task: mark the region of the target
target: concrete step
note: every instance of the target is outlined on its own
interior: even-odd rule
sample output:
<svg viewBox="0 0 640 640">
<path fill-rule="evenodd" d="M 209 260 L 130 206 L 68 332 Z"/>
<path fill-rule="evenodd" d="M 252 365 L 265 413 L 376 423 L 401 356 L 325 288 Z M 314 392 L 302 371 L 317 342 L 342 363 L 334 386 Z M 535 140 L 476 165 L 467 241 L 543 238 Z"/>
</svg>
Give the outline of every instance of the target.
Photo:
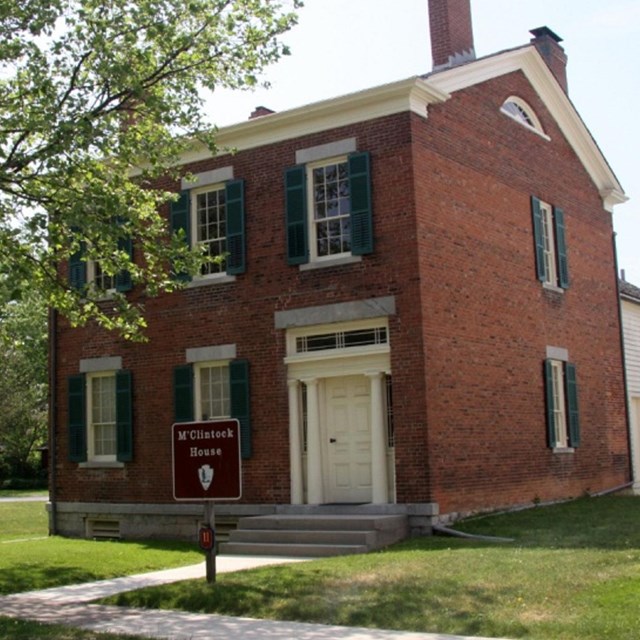
<svg viewBox="0 0 640 640">
<path fill-rule="evenodd" d="M 402 515 L 328 515 L 271 515 L 241 518 L 238 523 L 238 529 L 257 529 L 284 530 L 289 529 L 302 530 L 306 529 L 313 530 L 346 530 L 350 531 L 385 530 L 407 527 L 407 517 Z"/>
<path fill-rule="evenodd" d="M 219 547 L 219 553 L 314 557 L 362 553 L 381 548 L 405 538 L 408 534 L 408 520 L 406 516 L 396 515 L 337 515 L 328 513 L 321 515 L 273 515 L 246 517 L 240 519 L 236 530 L 230 533 L 228 542 L 222 542 Z"/>
<path fill-rule="evenodd" d="M 255 529 L 239 529 L 231 533 L 231 542 L 252 542 L 284 544 L 325 544 L 348 545 L 361 545 L 370 546 L 376 543 L 376 531 L 350 531 L 344 530 L 340 531 L 320 530 L 297 530 L 291 529 L 283 530 Z"/>
<path fill-rule="evenodd" d="M 365 545 L 307 544 L 291 544 L 235 542 L 228 542 L 219 544 L 219 554 L 240 555 L 277 556 L 287 556 L 308 558 L 319 557 L 328 557 L 341 555 L 360 554 L 368 552 L 369 548 Z"/>
</svg>

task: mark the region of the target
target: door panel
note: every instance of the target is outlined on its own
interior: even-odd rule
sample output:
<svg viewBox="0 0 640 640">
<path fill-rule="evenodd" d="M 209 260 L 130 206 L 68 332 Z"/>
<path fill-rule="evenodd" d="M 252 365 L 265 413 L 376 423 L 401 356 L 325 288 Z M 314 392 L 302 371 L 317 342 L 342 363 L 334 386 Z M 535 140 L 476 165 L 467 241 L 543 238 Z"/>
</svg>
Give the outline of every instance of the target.
<svg viewBox="0 0 640 640">
<path fill-rule="evenodd" d="M 371 498 L 371 439 L 370 416 L 370 388 L 368 379 L 362 375 L 325 379 L 326 399 L 326 422 L 323 431 L 327 444 L 328 501 L 333 502 L 369 502 Z"/>
</svg>

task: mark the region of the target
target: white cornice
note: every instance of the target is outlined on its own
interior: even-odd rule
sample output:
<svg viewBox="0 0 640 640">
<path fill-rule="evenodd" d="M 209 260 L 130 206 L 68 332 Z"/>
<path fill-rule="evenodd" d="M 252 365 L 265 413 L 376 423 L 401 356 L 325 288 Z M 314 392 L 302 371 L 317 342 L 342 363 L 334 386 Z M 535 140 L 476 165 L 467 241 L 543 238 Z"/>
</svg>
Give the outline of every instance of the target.
<svg viewBox="0 0 640 640">
<path fill-rule="evenodd" d="M 451 93 L 465 88 L 515 71 L 522 70 L 549 110 L 599 191 L 605 210 L 612 212 L 614 205 L 625 202 L 628 198 L 585 124 L 567 95 L 562 89 L 535 47 L 530 45 L 484 58 L 468 64 L 432 75 L 427 78 L 429 84 L 445 92 Z"/>
<path fill-rule="evenodd" d="M 407 79 L 281 112 L 271 114 L 219 129 L 216 135 L 216 143 L 221 152 L 226 149 L 244 150 L 306 135 L 402 112 L 411 111 L 426 118 L 428 105 L 447 101 L 449 95 L 418 77 L 412 77 Z M 183 156 L 184 164 L 208 158 L 211 153 L 203 146 L 198 146 Z"/>
<path fill-rule="evenodd" d="M 397 113 L 409 111 L 426 118 L 428 105 L 446 102 L 453 92 L 520 70 L 524 73 L 542 99 L 598 189 L 605 209 L 611 213 L 614 205 L 622 203 L 628 199 L 611 168 L 573 105 L 533 45 L 503 52 L 421 78 L 414 77 L 281 112 L 271 114 L 219 129 L 215 137 L 220 154 L 249 149 Z M 211 153 L 204 145 L 196 144 L 193 149 L 183 155 L 182 160 L 185 164 L 209 158 Z"/>
</svg>

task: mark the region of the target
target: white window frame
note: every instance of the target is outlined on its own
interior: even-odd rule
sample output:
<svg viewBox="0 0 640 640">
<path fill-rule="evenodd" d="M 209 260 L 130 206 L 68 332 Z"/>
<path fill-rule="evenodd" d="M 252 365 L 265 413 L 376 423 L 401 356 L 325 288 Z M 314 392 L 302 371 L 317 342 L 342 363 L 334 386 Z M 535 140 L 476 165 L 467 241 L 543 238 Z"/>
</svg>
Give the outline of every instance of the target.
<svg viewBox="0 0 640 640">
<path fill-rule="evenodd" d="M 206 361 L 194 363 L 194 417 L 196 421 L 211 420 L 231 417 L 230 381 L 229 380 L 229 368 L 230 360 L 217 360 L 215 361 Z M 224 375 L 223 382 L 226 386 L 226 398 L 223 393 L 222 402 L 226 402 L 226 408 L 228 410 L 221 415 L 210 416 L 203 418 L 203 400 L 201 387 L 202 379 L 202 373 L 204 369 L 214 369 L 212 368 L 224 369 Z"/>
<path fill-rule="evenodd" d="M 86 374 L 86 411 L 87 445 L 87 460 L 90 462 L 117 462 L 117 416 L 116 393 L 116 370 L 94 372 Z M 96 454 L 96 432 L 95 428 L 96 424 L 93 420 L 93 396 L 94 380 L 112 377 L 113 381 L 113 411 L 114 449 L 112 454 Z M 110 423 L 99 423 L 102 424 L 112 424 Z"/>
<path fill-rule="evenodd" d="M 116 276 L 109 276 L 105 274 L 99 266 L 99 261 L 91 259 L 86 262 L 87 283 L 97 289 L 103 290 L 105 294 L 113 294 L 116 290 Z M 112 286 L 106 287 L 101 283 L 99 287 L 97 283 L 99 278 L 110 279 Z"/>
<path fill-rule="evenodd" d="M 351 249 L 337 253 L 322 255 L 318 255 L 318 235 L 317 231 L 318 225 L 316 218 L 316 209 L 314 181 L 314 170 L 332 165 L 346 164 L 348 173 L 348 155 L 341 155 L 310 162 L 306 164 L 307 195 L 307 211 L 309 254 L 309 261 L 312 263 L 333 262 L 347 257 L 351 259 L 352 255 Z M 335 218 L 350 218 L 351 213 L 349 205 L 349 212 Z M 349 221 L 349 242 L 351 245 L 351 230 Z"/>
<path fill-rule="evenodd" d="M 202 241 L 198 239 L 199 232 L 198 217 L 198 196 L 210 192 L 221 192 L 225 193 L 226 186 L 224 182 L 221 183 L 209 184 L 201 187 L 192 189 L 190 193 L 190 206 L 191 242 L 192 248 L 196 248 L 210 243 L 210 241 Z M 210 280 L 214 279 L 227 278 L 225 261 L 219 264 L 219 271 L 197 274 L 194 278 L 198 280 Z M 227 237 L 225 234 L 224 239 L 224 250 L 219 255 L 225 256 L 227 245 Z M 225 199 L 223 213 L 226 234 L 226 197 Z M 217 263 L 209 263 L 204 266 L 208 269 L 215 268 Z M 213 242 L 220 242 L 219 235 Z"/>
<path fill-rule="evenodd" d="M 554 287 L 558 287 L 558 272 L 555 228 L 553 214 L 553 207 L 544 201 L 540 201 L 540 206 L 542 225 L 542 236 L 544 247 L 544 256 L 545 278 L 544 283 Z"/>
<path fill-rule="evenodd" d="M 567 405 L 565 393 L 565 375 L 564 362 L 560 360 L 551 360 L 551 365 L 553 396 L 554 410 L 553 422 L 555 437 L 555 449 L 567 449 L 569 446 L 569 433 L 568 426 Z"/>
<path fill-rule="evenodd" d="M 504 114 L 531 131 L 539 135 L 549 142 L 550 137 L 545 133 L 539 119 L 534 111 L 527 102 L 517 96 L 509 96 L 503 103 L 500 110 Z"/>
</svg>

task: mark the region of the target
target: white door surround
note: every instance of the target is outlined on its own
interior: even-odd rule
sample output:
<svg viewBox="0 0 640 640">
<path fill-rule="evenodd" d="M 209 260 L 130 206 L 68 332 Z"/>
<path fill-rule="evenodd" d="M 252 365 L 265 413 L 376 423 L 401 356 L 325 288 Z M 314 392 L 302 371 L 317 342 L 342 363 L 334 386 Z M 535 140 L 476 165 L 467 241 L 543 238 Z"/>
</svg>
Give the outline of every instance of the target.
<svg viewBox="0 0 640 640">
<path fill-rule="evenodd" d="M 384 504 L 393 501 L 393 489 L 388 468 L 388 446 L 386 392 L 386 374 L 390 373 L 390 349 L 387 339 L 386 318 L 352 323 L 344 323 L 287 330 L 288 355 L 285 361 L 288 370 L 291 491 L 291 504 L 364 503 Z M 305 351 L 299 338 L 303 336 L 330 336 L 334 334 L 347 335 L 347 339 L 337 338 L 331 348 Z M 381 329 L 382 340 L 374 344 L 349 345 L 353 331 Z M 303 384 L 307 403 L 302 400 Z M 303 417 L 303 403 L 306 410 Z"/>
</svg>

